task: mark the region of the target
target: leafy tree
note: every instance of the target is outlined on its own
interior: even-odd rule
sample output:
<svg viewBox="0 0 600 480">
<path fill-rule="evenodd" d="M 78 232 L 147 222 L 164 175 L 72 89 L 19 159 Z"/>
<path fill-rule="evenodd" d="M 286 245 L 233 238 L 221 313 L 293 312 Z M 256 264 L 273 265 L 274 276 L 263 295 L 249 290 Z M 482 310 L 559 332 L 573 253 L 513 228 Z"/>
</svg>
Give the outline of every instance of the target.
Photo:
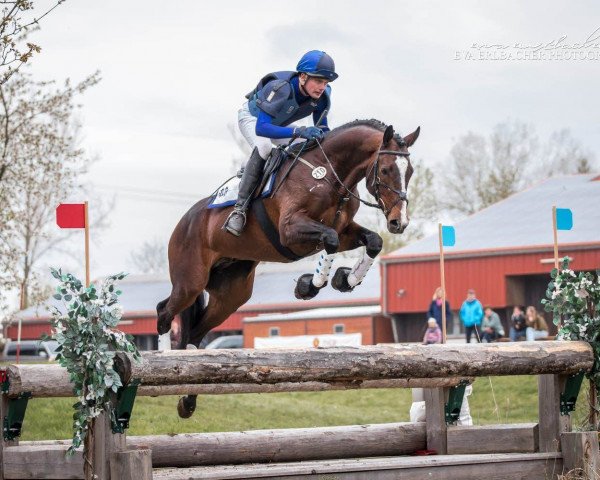
<svg viewBox="0 0 600 480">
<path fill-rule="evenodd" d="M 534 127 L 515 121 L 497 124 L 488 137 L 477 133 L 469 132 L 459 138 L 450 151 L 450 160 L 448 164 L 440 166 L 439 170 L 445 172 L 441 182 L 444 195 L 442 205 L 447 210 L 464 214 L 472 214 L 515 193 L 536 182 L 557 174 L 584 173 L 591 171 L 594 167 L 594 159 L 592 154 L 581 146 L 580 142 L 572 137 L 568 130 L 555 131 L 542 147 Z"/>
<path fill-rule="evenodd" d="M 68 238 L 68 231 L 59 232 L 54 225 L 54 213 L 57 205 L 81 189 L 81 176 L 87 172 L 92 160 L 80 146 L 77 137 L 79 125 L 75 117 L 78 107 L 76 98 L 100 80 L 97 72 L 74 86 L 68 79 L 61 87 L 52 82 L 35 82 L 27 75 L 20 72 L 13 75 L 9 81 L 0 87 L 0 295 L 10 289 L 20 289 L 22 296 L 21 307 L 29 306 L 32 298 L 40 288 L 35 273 L 35 268 L 41 257 Z"/>
</svg>

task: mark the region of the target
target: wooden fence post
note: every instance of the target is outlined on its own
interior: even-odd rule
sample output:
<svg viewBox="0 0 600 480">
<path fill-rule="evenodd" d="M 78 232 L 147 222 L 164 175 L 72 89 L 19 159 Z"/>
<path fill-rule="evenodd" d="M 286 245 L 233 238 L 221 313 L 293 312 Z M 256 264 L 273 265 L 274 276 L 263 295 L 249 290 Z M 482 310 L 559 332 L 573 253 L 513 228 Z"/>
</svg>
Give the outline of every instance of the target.
<svg viewBox="0 0 600 480">
<path fill-rule="evenodd" d="M 84 457 L 84 475 L 86 480 L 110 480 L 110 457 L 113 452 L 125 450 L 126 446 L 126 439 L 125 434 L 113 434 L 111 424 L 110 415 L 106 412 L 104 412 L 93 421 L 92 435 L 86 445 L 90 445 L 91 454 L 91 464 Z"/>
<path fill-rule="evenodd" d="M 426 421 L 427 443 L 427 449 L 436 451 L 440 455 L 447 453 L 447 428 L 445 416 L 445 408 L 447 388 L 425 388 L 423 391 L 426 404 Z"/>
<path fill-rule="evenodd" d="M 557 452 L 561 451 L 560 441 L 561 439 L 561 433 L 571 431 L 571 419 L 570 415 L 561 415 L 560 410 L 560 395 L 564 387 L 566 380 L 566 376 L 562 375 L 546 374 L 538 376 L 539 433 L 539 448 L 540 452 Z"/>
<path fill-rule="evenodd" d="M 113 452 L 110 456 L 110 471 L 112 480 L 152 480 L 153 473 L 152 470 L 152 460 L 151 449 L 133 449 L 117 452 Z"/>
<path fill-rule="evenodd" d="M 575 469 L 581 469 L 582 478 L 596 480 L 600 478 L 600 455 L 598 443 L 598 431 L 591 431 L 589 432 L 566 432 L 561 434 L 561 443 L 565 473 Z"/>
</svg>

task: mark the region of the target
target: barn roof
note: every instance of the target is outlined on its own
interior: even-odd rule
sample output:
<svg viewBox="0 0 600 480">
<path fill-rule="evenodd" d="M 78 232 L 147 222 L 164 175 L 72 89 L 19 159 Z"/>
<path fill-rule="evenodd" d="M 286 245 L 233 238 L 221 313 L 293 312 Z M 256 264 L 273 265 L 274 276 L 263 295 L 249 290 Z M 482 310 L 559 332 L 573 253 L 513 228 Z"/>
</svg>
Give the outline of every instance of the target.
<svg viewBox="0 0 600 480">
<path fill-rule="evenodd" d="M 257 270 L 252 298 L 240 309 L 245 311 L 261 309 L 266 306 L 277 306 L 281 309 L 313 308 L 325 305 L 379 303 L 380 293 L 380 275 L 378 265 L 373 266 L 361 284 L 353 292 L 342 293 L 333 289 L 330 285 L 322 289 L 316 298 L 309 301 L 299 300 L 294 297 L 295 282 L 303 273 L 313 273 L 317 259 L 296 262 L 292 264 L 260 264 Z M 171 285 L 169 280 L 165 277 L 132 275 L 117 283 L 122 292 L 118 302 L 124 307 L 125 316 L 130 317 L 155 315 L 156 304 L 170 294 Z M 17 314 L 17 318 L 34 321 L 49 318 L 49 306 L 61 307 L 61 303 L 51 298 L 38 307 L 31 307 Z M 356 257 L 349 258 L 339 257 L 334 260 L 334 265 L 331 276 L 339 266 L 352 266 L 356 261 Z"/>
<path fill-rule="evenodd" d="M 455 224 L 456 242 L 455 247 L 444 247 L 448 254 L 464 251 L 501 251 L 505 249 L 508 254 L 514 249 L 553 244 L 552 216 L 552 206 L 571 209 L 573 213 L 573 229 L 569 231 L 559 231 L 559 244 L 581 244 L 600 243 L 600 177 L 597 173 L 557 177 L 546 180 L 535 186 L 515 194 L 476 213 Z M 397 250 L 385 256 L 381 261 L 390 262 L 405 257 L 439 255 L 438 232 Z"/>
</svg>

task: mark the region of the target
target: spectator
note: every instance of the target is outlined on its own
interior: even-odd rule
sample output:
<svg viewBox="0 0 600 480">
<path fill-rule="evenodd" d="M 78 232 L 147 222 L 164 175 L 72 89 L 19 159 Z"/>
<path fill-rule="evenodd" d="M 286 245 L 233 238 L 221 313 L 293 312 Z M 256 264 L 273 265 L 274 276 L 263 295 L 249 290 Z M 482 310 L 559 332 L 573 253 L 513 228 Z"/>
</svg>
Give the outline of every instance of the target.
<svg viewBox="0 0 600 480">
<path fill-rule="evenodd" d="M 425 333 L 423 340 L 423 344 L 425 345 L 442 343 L 442 332 L 435 318 L 432 317 L 428 319 L 428 327 Z"/>
<path fill-rule="evenodd" d="M 467 298 L 463 303 L 460 310 L 460 317 L 465 327 L 466 338 L 466 342 L 470 344 L 472 332 L 475 332 L 476 338 L 479 343 L 480 339 L 480 328 L 483 316 L 483 309 L 481 303 L 477 300 L 475 290 L 469 289 L 467 293 Z"/>
<path fill-rule="evenodd" d="M 484 310 L 484 316 L 482 324 L 482 336 L 481 341 L 489 343 L 494 342 L 505 334 L 498 314 L 492 310 L 491 306 L 487 305 Z"/>
<path fill-rule="evenodd" d="M 509 333 L 510 339 L 512 341 L 517 341 L 521 337 L 526 337 L 526 320 L 523 311 L 523 307 L 516 305 L 513 308 L 513 313 L 511 317 L 511 325 Z"/>
<path fill-rule="evenodd" d="M 537 312 L 536 308 L 532 306 L 528 306 L 526 312 L 526 321 L 527 325 L 526 332 L 526 338 L 529 342 L 540 338 L 544 338 L 548 336 L 548 327 L 544 318 Z"/>
<path fill-rule="evenodd" d="M 435 318 L 441 330 L 442 328 L 442 288 L 438 287 L 435 291 L 428 312 L 428 318 Z M 452 321 L 453 317 L 448 300 L 447 299 L 445 303 L 446 309 L 446 331 L 448 332 L 452 325 Z"/>
</svg>

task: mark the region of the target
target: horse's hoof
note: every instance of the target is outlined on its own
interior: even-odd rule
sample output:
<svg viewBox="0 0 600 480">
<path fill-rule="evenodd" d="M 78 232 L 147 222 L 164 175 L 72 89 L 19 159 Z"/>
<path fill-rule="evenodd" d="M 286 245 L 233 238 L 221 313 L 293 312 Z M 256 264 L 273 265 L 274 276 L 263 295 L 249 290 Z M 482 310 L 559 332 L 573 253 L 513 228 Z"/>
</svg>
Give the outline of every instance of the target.
<svg viewBox="0 0 600 480">
<path fill-rule="evenodd" d="M 189 418 L 192 416 L 196 408 L 196 398 L 194 397 L 191 398 L 187 396 L 180 398 L 177 406 L 177 410 L 179 417 L 184 419 Z"/>
<path fill-rule="evenodd" d="M 162 335 L 168 333 L 171 328 L 171 323 L 172 319 L 165 318 L 161 315 L 159 315 L 157 323 L 157 331 L 158 335 Z"/>
<path fill-rule="evenodd" d="M 307 300 L 314 298 L 319 292 L 321 288 L 325 287 L 328 284 L 326 283 L 321 287 L 317 287 L 312 284 L 313 274 L 303 274 L 298 280 L 294 291 L 296 299 Z"/>
<path fill-rule="evenodd" d="M 343 292 L 350 292 L 355 288 L 348 284 L 348 276 L 351 271 L 351 268 L 345 267 L 339 267 L 336 271 L 333 277 L 332 282 L 332 287 L 336 290 Z"/>
</svg>

